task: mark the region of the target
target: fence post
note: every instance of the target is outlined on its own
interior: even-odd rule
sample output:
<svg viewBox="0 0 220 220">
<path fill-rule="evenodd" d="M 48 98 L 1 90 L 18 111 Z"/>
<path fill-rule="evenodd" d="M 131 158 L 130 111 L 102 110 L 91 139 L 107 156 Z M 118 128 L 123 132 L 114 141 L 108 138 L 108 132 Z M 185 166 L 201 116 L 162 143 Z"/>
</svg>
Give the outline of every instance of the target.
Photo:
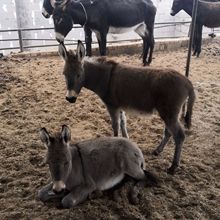
<svg viewBox="0 0 220 220">
<path fill-rule="evenodd" d="M 186 67 L 185 76 L 187 77 L 189 76 L 189 72 L 191 57 L 192 43 L 193 45 L 194 35 L 196 23 L 197 12 L 198 4 L 198 0 L 194 0 L 193 3 L 192 19 L 191 24 L 190 32 L 190 36 L 188 48 L 188 53 Z"/>
<path fill-rule="evenodd" d="M 23 52 L 24 51 L 23 44 L 22 34 L 22 30 L 20 29 L 18 29 L 18 33 L 19 41 L 20 52 Z"/>
</svg>

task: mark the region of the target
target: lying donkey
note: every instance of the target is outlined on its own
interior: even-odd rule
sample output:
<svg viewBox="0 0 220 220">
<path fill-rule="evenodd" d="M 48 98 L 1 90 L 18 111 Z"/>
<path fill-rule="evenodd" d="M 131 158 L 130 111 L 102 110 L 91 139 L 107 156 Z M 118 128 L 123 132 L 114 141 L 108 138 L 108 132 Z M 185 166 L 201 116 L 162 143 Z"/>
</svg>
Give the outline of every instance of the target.
<svg viewBox="0 0 220 220">
<path fill-rule="evenodd" d="M 70 144 L 71 136 L 71 131 L 65 124 L 62 128 L 61 132 L 53 136 L 50 135 L 44 127 L 40 131 L 40 138 L 47 148 L 46 161 L 49 165 L 50 172 L 52 179 L 52 183 L 51 183 L 39 191 L 38 196 L 42 202 L 61 197 L 61 203 L 64 208 L 70 208 L 82 202 L 87 198 L 89 194 L 96 190 L 105 190 L 111 188 L 122 181 L 126 174 L 136 180 L 144 181 L 148 177 L 152 178 L 152 181 L 156 183 L 156 178 L 145 171 L 145 164 L 142 152 L 135 144 L 124 138 L 101 138 L 89 140 L 72 145 Z"/>
<path fill-rule="evenodd" d="M 63 72 L 66 79 L 67 91 L 66 99 L 71 103 L 75 102 L 78 95 L 82 87 L 89 89 L 96 93 L 103 101 L 106 105 L 111 117 L 114 136 L 118 136 L 119 128 L 120 123 L 123 136 L 127 137 L 125 118 L 123 113 L 119 124 L 120 119 L 120 110 L 132 109 L 145 113 L 151 113 L 156 109 L 159 113 L 160 117 L 165 121 L 165 129 L 164 136 L 160 144 L 154 152 L 157 156 L 161 152 L 172 135 L 175 142 L 175 151 L 172 165 L 168 170 L 169 173 L 173 174 L 179 165 L 181 150 L 185 137 L 184 132 L 178 120 L 178 115 L 183 104 L 188 97 L 187 111 L 185 117 L 186 128 L 191 127 L 191 122 L 192 110 L 195 98 L 195 94 L 192 84 L 187 78 L 175 71 L 170 69 L 158 69 L 138 67 L 134 67 L 117 63 L 113 61 L 109 61 L 104 58 L 84 58 L 85 50 L 83 45 L 79 40 L 76 54 L 73 52 L 68 52 L 62 43 L 59 47 L 59 52 L 65 61 L 64 71 Z"/>
</svg>

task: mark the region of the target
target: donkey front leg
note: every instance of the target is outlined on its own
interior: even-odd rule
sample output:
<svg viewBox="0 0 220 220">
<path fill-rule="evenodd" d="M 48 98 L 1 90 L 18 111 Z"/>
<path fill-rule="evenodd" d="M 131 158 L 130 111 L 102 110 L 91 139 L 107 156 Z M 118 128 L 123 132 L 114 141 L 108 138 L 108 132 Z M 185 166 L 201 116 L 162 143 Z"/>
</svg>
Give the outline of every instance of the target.
<svg viewBox="0 0 220 220">
<path fill-rule="evenodd" d="M 106 55 L 106 51 L 107 37 L 107 32 L 105 31 L 101 32 L 96 32 L 96 36 L 98 41 L 100 54 L 101 56 L 105 56 Z"/>
<path fill-rule="evenodd" d="M 91 193 L 95 190 L 95 188 L 91 186 L 87 186 L 83 185 L 85 186 L 80 186 L 76 187 L 66 196 L 62 199 L 62 204 L 63 208 L 69 208 L 73 207 L 86 200 Z"/>
<path fill-rule="evenodd" d="M 119 135 L 119 126 L 120 120 L 119 122 L 120 118 L 119 120 L 120 113 L 120 109 L 112 107 L 113 106 L 107 106 L 107 108 L 111 118 L 112 127 L 113 131 L 115 137 L 118 137 Z"/>
<path fill-rule="evenodd" d="M 51 199 L 51 196 L 49 192 L 52 190 L 53 183 L 51 183 L 47 185 L 40 190 L 38 192 L 38 198 L 43 202 L 45 202 Z"/>
<path fill-rule="evenodd" d="M 92 33 L 91 29 L 85 26 L 84 28 L 85 36 L 86 50 L 86 56 L 92 56 L 92 46 L 91 48 L 92 40 Z"/>
<path fill-rule="evenodd" d="M 128 138 L 129 138 L 127 131 L 127 126 L 125 112 L 121 110 L 120 113 L 120 126 L 122 134 L 123 137 Z"/>
<path fill-rule="evenodd" d="M 57 194 L 53 192 L 52 187 L 53 187 L 53 183 L 51 183 L 47 185 L 40 190 L 39 190 L 38 194 L 38 198 L 43 202 L 47 202 L 55 199 L 62 199 L 64 197 L 64 193 Z"/>
</svg>

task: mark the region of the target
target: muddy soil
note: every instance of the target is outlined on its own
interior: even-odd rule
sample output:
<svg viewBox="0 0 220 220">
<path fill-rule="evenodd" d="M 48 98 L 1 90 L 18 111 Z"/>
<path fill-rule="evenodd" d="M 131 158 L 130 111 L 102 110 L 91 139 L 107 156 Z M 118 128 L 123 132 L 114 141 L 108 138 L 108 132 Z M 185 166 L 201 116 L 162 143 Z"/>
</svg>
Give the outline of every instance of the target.
<svg viewBox="0 0 220 220">
<path fill-rule="evenodd" d="M 0 59 L 0 193 L 0 219 L 83 219 L 87 220 L 108 219 L 153 219 L 220 219 L 220 41 L 216 40 L 204 47 L 200 58 L 192 58 L 190 77 L 196 90 L 197 98 L 194 108 L 192 127 L 191 131 L 186 131 L 186 138 L 183 149 L 180 167 L 175 176 L 167 175 L 166 170 L 171 163 L 174 152 L 174 144 L 171 140 L 162 154 L 157 157 L 152 155 L 152 151 L 159 144 L 163 131 L 163 123 L 157 115 L 145 116 L 127 114 L 130 139 L 138 144 L 142 150 L 147 164 L 147 170 L 157 175 L 160 181 L 159 187 L 148 187 L 141 190 L 140 200 L 139 204 L 134 205 L 130 203 L 127 195 L 132 183 L 129 183 L 112 193 L 88 200 L 77 207 L 69 210 L 58 209 L 56 204 L 44 204 L 37 199 L 37 191 L 50 181 L 47 165 L 42 164 L 46 150 L 40 141 L 38 131 L 40 127 L 44 127 L 53 132 L 59 130 L 64 123 L 71 127 L 73 142 L 103 136 L 111 136 L 112 132 L 110 124 L 110 119 L 105 107 L 99 98 L 90 91 L 83 89 L 75 104 L 68 103 L 65 99 L 66 87 L 62 73 L 63 61 L 58 57 L 40 57 L 30 58 L 12 57 Z M 184 74 L 184 70 L 186 59 L 186 48 L 173 52 L 155 52 L 152 67 L 166 67 L 173 68 Z M 120 62 L 136 65 L 142 65 L 138 55 L 131 56 L 125 55 L 112 58 Z"/>
</svg>

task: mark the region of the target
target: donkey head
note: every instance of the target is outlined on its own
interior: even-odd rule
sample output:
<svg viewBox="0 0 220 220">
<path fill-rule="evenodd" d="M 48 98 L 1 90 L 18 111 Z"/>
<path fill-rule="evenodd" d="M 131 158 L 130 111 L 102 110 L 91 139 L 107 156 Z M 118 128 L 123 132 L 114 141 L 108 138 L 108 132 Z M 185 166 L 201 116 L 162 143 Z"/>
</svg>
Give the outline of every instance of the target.
<svg viewBox="0 0 220 220">
<path fill-rule="evenodd" d="M 180 11 L 184 8 L 184 4 L 187 4 L 182 0 L 173 0 L 173 3 L 170 14 L 172 16 L 174 16 Z"/>
<path fill-rule="evenodd" d="M 65 183 L 69 174 L 71 170 L 72 164 L 71 159 L 71 155 L 69 147 L 69 143 L 71 139 L 71 132 L 69 128 L 65 125 L 63 125 L 62 128 L 61 132 L 53 136 L 49 135 L 49 134 L 45 128 L 40 129 L 40 137 L 42 142 L 43 142 L 47 149 L 46 161 L 45 161 L 49 166 L 49 168 L 51 176 L 53 183 L 53 189 L 55 192 L 59 192 L 63 191 L 66 187 Z"/>
<path fill-rule="evenodd" d="M 75 102 L 79 93 L 80 93 L 81 89 L 84 85 L 84 81 L 85 77 L 82 62 L 83 57 L 84 59 L 85 53 L 85 48 L 81 41 L 78 41 L 77 50 L 77 52 L 70 51 L 68 52 L 65 47 L 62 43 L 59 45 L 59 53 L 61 57 L 65 60 L 65 63 L 63 73 L 65 77 L 67 89 L 66 99 L 71 103 Z"/>
<path fill-rule="evenodd" d="M 63 1 L 59 1 L 61 2 L 56 1 L 55 6 L 53 13 L 53 18 L 54 26 L 56 37 L 56 39 L 59 43 L 64 42 L 64 39 L 71 30 L 73 26 L 73 21 L 71 16 L 67 11 L 67 5 L 69 2 L 69 0 L 65 0 Z"/>
<path fill-rule="evenodd" d="M 44 0 L 43 3 L 42 11 L 42 15 L 46 18 L 49 18 L 52 14 L 54 9 L 55 3 L 56 0 Z"/>
</svg>

